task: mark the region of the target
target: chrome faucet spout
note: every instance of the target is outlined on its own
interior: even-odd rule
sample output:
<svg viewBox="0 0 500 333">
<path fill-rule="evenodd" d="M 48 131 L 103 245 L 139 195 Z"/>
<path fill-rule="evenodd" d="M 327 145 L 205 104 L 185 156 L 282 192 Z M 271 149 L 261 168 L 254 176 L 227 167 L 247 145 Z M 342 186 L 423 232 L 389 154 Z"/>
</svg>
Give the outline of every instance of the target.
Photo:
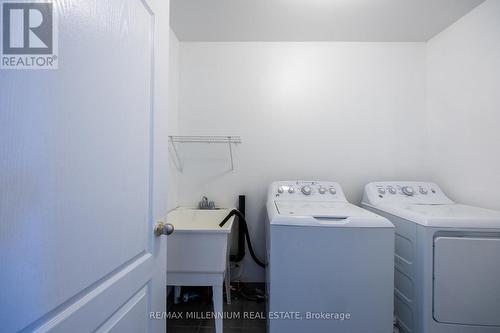
<svg viewBox="0 0 500 333">
<path fill-rule="evenodd" d="M 201 201 L 199 202 L 198 207 L 200 209 L 215 209 L 215 206 L 214 201 L 209 201 L 207 197 L 205 196 L 203 196 Z"/>
</svg>

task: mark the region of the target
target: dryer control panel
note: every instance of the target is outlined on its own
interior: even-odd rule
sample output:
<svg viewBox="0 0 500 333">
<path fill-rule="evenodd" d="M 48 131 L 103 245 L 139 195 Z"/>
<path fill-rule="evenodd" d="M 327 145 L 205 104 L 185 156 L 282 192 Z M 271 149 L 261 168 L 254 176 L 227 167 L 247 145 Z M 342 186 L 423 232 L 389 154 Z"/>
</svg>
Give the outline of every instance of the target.
<svg viewBox="0 0 500 333">
<path fill-rule="evenodd" d="M 453 203 L 436 184 L 428 182 L 400 181 L 389 181 L 387 182 L 373 182 L 366 185 L 363 198 L 363 203 L 388 202 L 399 202 L 417 204 L 448 204 Z"/>
<path fill-rule="evenodd" d="M 303 200 L 320 201 L 346 201 L 345 196 L 339 184 L 335 182 L 323 181 L 279 181 L 272 183 L 269 189 L 269 197 L 275 197 L 275 199 L 292 200 L 298 200 L 305 201 Z"/>
</svg>

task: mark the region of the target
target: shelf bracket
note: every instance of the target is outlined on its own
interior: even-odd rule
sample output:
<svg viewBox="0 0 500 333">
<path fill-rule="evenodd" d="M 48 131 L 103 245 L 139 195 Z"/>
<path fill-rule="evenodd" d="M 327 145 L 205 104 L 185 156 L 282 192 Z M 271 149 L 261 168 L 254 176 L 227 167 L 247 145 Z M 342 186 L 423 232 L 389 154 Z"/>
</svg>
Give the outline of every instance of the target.
<svg viewBox="0 0 500 333">
<path fill-rule="evenodd" d="M 169 138 L 169 140 L 172 146 L 175 156 L 174 164 L 179 172 L 183 172 L 183 168 L 178 151 L 176 145 L 172 139 L 173 138 Z"/>
<path fill-rule="evenodd" d="M 228 144 L 230 157 L 231 167 L 231 171 L 234 171 L 233 154 L 232 149 L 231 137 L 229 136 L 228 136 Z"/>
</svg>

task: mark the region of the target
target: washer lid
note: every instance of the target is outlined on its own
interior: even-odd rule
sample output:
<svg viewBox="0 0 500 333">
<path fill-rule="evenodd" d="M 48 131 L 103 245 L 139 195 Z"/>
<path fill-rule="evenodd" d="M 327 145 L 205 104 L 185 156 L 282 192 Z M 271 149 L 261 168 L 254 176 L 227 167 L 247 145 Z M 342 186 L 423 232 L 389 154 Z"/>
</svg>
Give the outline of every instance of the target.
<svg viewBox="0 0 500 333">
<path fill-rule="evenodd" d="M 378 227 L 393 228 L 393 225 L 386 219 L 359 207 L 346 202 L 324 201 L 274 201 L 277 213 L 277 215 L 271 220 L 271 224 L 276 225 L 320 226 L 339 227 Z"/>
<path fill-rule="evenodd" d="M 438 205 L 428 204 L 415 204 L 393 203 L 381 203 L 377 205 L 365 205 L 414 222 L 426 226 L 450 228 L 481 228 L 496 229 L 500 228 L 500 212 L 487 209 L 459 204 L 442 204 Z"/>
</svg>

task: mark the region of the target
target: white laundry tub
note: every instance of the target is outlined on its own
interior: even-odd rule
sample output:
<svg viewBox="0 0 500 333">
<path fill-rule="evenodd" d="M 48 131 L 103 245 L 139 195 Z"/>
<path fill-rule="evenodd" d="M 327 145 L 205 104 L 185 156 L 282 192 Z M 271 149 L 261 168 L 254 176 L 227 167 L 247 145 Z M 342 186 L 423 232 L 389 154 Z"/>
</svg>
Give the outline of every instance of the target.
<svg viewBox="0 0 500 333">
<path fill-rule="evenodd" d="M 230 209 L 205 210 L 185 208 L 178 208 L 168 213 L 168 222 L 174 225 L 174 233 L 168 238 L 167 245 L 167 276 L 171 273 L 223 273 L 227 267 L 229 237 L 235 216 L 231 217 L 223 227 L 219 227 L 219 223 L 230 213 Z"/>
<path fill-rule="evenodd" d="M 167 284 L 175 287 L 175 299 L 180 296 L 180 286 L 211 286 L 213 290 L 213 297 L 214 311 L 219 314 L 215 319 L 216 333 L 223 333 L 222 319 L 223 285 L 225 281 L 226 289 L 227 303 L 230 304 L 229 252 L 228 250 L 230 234 L 234 220 L 234 216 L 229 219 L 222 228 L 218 224 L 230 213 L 230 209 L 205 210 L 184 208 L 177 208 L 168 214 L 168 222 L 174 225 L 175 232 L 167 239 Z"/>
</svg>

